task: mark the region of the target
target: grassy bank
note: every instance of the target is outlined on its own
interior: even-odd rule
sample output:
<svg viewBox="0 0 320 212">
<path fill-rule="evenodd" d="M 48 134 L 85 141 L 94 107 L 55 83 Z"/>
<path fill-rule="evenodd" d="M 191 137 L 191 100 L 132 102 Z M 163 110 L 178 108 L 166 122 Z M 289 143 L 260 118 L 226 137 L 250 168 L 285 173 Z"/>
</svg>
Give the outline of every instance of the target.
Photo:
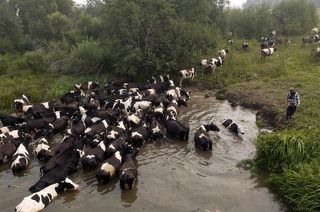
<svg viewBox="0 0 320 212">
<path fill-rule="evenodd" d="M 56 75 L 49 73 L 35 73 L 31 71 L 25 70 L 27 71 L 20 71 L 13 74 L 8 73 L 8 74 L 1 75 L 0 92 L 0 111 L 5 112 L 13 112 L 12 104 L 15 99 L 21 97 L 22 94 L 25 94 L 30 97 L 31 102 L 37 103 L 49 100 L 56 100 L 60 98 L 62 94 L 73 89 L 74 84 L 90 80 L 94 80 L 104 82 L 104 77 L 92 75 L 93 76 L 83 76 L 61 75 Z"/>
<path fill-rule="evenodd" d="M 197 85 L 206 87 L 218 89 L 218 98 L 227 99 L 236 105 L 241 105 L 259 110 L 258 115 L 269 124 L 274 126 L 277 132 L 269 135 L 260 136 L 256 142 L 257 152 L 254 162 L 256 170 L 266 172 L 269 176 L 267 180 L 270 187 L 281 200 L 293 211 L 320 211 L 319 193 L 320 189 L 320 130 L 320 112 L 319 108 L 320 102 L 320 68 L 319 58 L 315 57 L 315 46 L 309 46 L 301 48 L 300 38 L 296 38 L 288 47 L 279 47 L 275 55 L 261 63 L 258 42 L 254 41 L 250 42 L 250 52 L 233 49 L 223 68 L 217 71 L 215 75 L 197 78 Z M 286 96 L 290 86 L 296 87 L 300 95 L 302 103 L 295 115 L 294 119 L 287 122 L 284 118 L 286 107 Z M 262 125 L 260 120 L 258 125 Z"/>
</svg>

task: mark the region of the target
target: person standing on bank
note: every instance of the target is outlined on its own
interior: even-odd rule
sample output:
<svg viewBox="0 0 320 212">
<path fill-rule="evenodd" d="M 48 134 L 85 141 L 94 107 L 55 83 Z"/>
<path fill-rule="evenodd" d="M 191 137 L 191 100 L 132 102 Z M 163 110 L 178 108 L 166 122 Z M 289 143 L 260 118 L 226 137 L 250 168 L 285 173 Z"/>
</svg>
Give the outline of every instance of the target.
<svg viewBox="0 0 320 212">
<path fill-rule="evenodd" d="M 288 106 L 287 109 L 286 119 L 291 119 L 295 112 L 297 108 L 300 104 L 300 97 L 298 93 L 298 92 L 295 91 L 293 87 L 291 87 L 287 96 L 287 102 Z"/>
</svg>

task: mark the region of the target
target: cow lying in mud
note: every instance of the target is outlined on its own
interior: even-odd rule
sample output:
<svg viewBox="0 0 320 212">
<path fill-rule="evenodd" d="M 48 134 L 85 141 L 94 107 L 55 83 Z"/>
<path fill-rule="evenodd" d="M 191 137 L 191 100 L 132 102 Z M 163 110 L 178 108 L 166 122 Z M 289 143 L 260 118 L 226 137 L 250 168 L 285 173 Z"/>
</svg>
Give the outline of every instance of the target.
<svg viewBox="0 0 320 212">
<path fill-rule="evenodd" d="M 16 212 L 33 212 L 42 211 L 53 199 L 66 190 L 77 190 L 79 186 L 71 181 L 68 177 L 66 179 L 58 183 L 53 184 L 43 189 L 24 198 L 23 200 L 15 209 Z"/>
</svg>

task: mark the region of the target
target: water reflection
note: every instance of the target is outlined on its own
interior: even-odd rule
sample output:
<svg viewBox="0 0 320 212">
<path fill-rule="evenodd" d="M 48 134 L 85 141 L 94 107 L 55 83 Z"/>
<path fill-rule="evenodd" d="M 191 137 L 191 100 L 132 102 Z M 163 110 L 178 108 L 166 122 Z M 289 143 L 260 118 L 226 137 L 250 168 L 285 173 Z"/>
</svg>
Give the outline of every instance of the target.
<svg viewBox="0 0 320 212">
<path fill-rule="evenodd" d="M 138 197 L 137 198 L 138 185 L 138 181 L 136 181 L 135 185 L 131 190 L 121 191 L 121 200 L 122 206 L 127 208 L 128 207 L 129 207 L 136 201 Z"/>
</svg>

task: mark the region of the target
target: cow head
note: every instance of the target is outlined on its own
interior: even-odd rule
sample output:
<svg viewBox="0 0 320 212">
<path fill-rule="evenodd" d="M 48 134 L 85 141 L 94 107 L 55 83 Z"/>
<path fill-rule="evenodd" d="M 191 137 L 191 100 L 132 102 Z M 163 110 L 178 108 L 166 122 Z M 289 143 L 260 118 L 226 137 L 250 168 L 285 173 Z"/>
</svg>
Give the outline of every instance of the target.
<svg viewBox="0 0 320 212">
<path fill-rule="evenodd" d="M 80 185 L 75 184 L 73 181 L 68 178 L 65 179 L 65 180 L 59 183 L 58 182 L 58 186 L 56 188 L 57 193 L 62 193 L 66 190 L 78 190 L 79 186 Z"/>
<path fill-rule="evenodd" d="M 220 130 L 215 124 L 211 123 L 211 124 L 207 126 L 207 131 L 215 131 L 219 132 Z"/>
<path fill-rule="evenodd" d="M 187 101 L 188 99 L 189 101 L 191 92 L 190 90 L 189 92 L 181 89 L 180 91 L 181 95 L 181 96 L 185 96 Z"/>
<path fill-rule="evenodd" d="M 120 186 L 122 190 L 128 190 L 132 189 L 136 180 L 137 172 L 137 170 L 136 169 L 132 167 L 133 168 L 128 168 L 123 171 L 120 176 Z"/>
</svg>

